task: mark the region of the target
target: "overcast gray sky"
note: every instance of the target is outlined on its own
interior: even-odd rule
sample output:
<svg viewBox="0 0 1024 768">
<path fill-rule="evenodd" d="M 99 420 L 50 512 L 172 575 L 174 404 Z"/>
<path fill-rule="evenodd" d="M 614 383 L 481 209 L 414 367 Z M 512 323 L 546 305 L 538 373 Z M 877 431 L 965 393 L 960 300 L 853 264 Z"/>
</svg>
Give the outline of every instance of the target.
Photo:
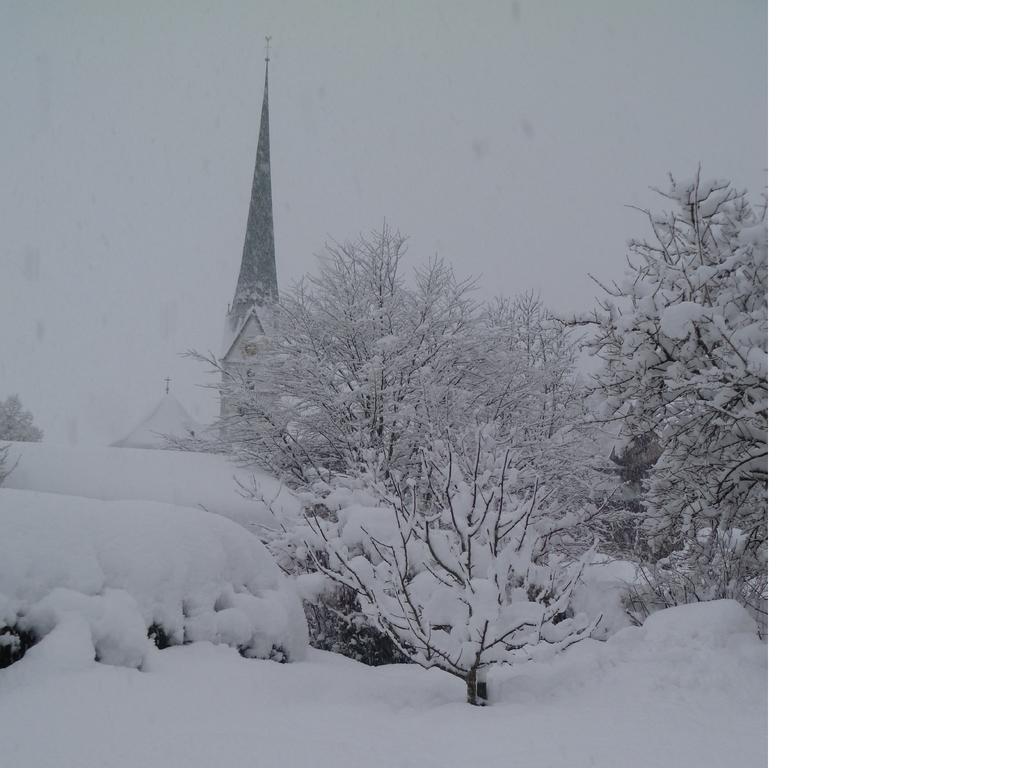
<svg viewBox="0 0 1024 768">
<path fill-rule="evenodd" d="M 0 1 L 0 219 L 0 397 L 19 392 L 49 440 L 84 444 L 112 442 L 131 429 L 161 397 L 164 375 L 173 377 L 172 390 L 199 419 L 212 419 L 215 398 L 195 385 L 208 380 L 200 366 L 177 355 L 187 348 L 214 349 L 219 343 L 241 256 L 262 94 L 264 34 L 272 35 L 270 74 L 271 146 L 277 261 L 282 288 L 310 269 L 327 236 L 344 240 L 388 220 L 410 236 L 410 267 L 436 254 L 452 262 L 459 273 L 480 275 L 481 296 L 535 289 L 558 310 L 586 309 L 596 292 L 585 273 L 614 278 L 623 272 L 626 239 L 644 234 L 644 222 L 627 204 L 658 205 L 650 187 L 664 184 L 667 172 L 686 177 L 702 162 L 705 174 L 731 178 L 758 195 L 767 182 L 767 40 L 765 3 L 758 0 L 416 2 L 72 3 Z"/>
</svg>

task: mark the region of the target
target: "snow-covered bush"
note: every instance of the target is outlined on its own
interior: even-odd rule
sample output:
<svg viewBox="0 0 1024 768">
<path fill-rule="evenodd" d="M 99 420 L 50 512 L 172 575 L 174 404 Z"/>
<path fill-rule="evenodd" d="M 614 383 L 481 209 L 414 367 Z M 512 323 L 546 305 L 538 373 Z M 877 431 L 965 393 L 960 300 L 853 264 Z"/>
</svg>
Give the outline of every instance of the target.
<svg viewBox="0 0 1024 768">
<path fill-rule="evenodd" d="M 627 279 L 603 287 L 608 295 L 590 317 L 575 320 L 593 331 L 587 346 L 605 365 L 595 375 L 596 389 L 604 403 L 599 419 L 620 421 L 623 428 L 620 453 L 640 445 L 657 447 L 660 452 L 644 487 L 644 530 L 650 554 L 655 561 L 677 551 L 677 585 L 688 601 L 732 596 L 752 608 L 762 605 L 767 576 L 767 227 L 764 212 L 756 213 L 743 194 L 726 182 L 702 180 L 699 175 L 690 184 L 675 184 L 663 193 L 676 209 L 659 215 L 647 212 L 653 238 L 631 242 Z"/>
<path fill-rule="evenodd" d="M 350 510 L 357 507 L 375 508 L 380 500 L 370 489 L 373 479 L 367 475 L 355 478 L 336 474 L 333 486 L 320 481 L 295 497 L 304 504 L 304 515 L 293 517 L 278 508 L 276 498 L 267 499 L 254 488 L 248 491 L 251 498 L 259 500 L 280 523 L 278 527 L 264 529 L 261 537 L 281 571 L 293 577 L 298 586 L 308 624 L 310 646 L 340 654 L 372 666 L 407 663 L 408 659 L 362 610 L 357 593 L 347 586 L 325 579 L 317 566 L 317 558 L 325 557 L 327 552 L 326 540 L 338 536 Z"/>
<path fill-rule="evenodd" d="M 356 591 L 368 616 L 415 662 L 427 668 L 438 667 L 466 681 L 469 703 L 483 703 L 478 687 L 479 674 L 490 665 L 523 661 L 559 651 L 589 635 L 597 624 L 583 615 L 569 615 L 570 600 L 585 563 L 579 559 L 565 568 L 548 552 L 553 541 L 576 523 L 572 515 L 560 515 L 549 506 L 549 493 L 535 474 L 516 469 L 513 450 L 498 444 L 493 426 L 472 431 L 472 438 L 437 442 L 421 451 L 418 471 L 389 477 L 386 490 L 378 490 L 387 506 L 350 506 L 339 513 L 337 525 L 325 527 L 317 516 L 309 521 L 325 545 L 314 558 L 321 572 L 331 580 Z"/>
<path fill-rule="evenodd" d="M 259 540 L 232 521 L 199 510 L 151 502 L 105 501 L 27 491 L 0 489 L 0 635 L 11 662 L 24 652 L 25 639 L 45 643 L 48 635 L 64 623 L 85 621 L 97 661 L 140 668 L 155 644 L 163 646 L 202 641 L 231 645 L 247 656 L 284 661 L 301 658 L 307 647 L 306 622 L 299 599 Z"/>
<path fill-rule="evenodd" d="M 388 636 L 379 630 L 373 620 L 363 612 L 356 591 L 334 581 L 322 585 L 309 600 L 303 602 L 309 628 L 311 647 L 340 654 L 370 666 L 409 663 L 408 659 Z"/>
</svg>

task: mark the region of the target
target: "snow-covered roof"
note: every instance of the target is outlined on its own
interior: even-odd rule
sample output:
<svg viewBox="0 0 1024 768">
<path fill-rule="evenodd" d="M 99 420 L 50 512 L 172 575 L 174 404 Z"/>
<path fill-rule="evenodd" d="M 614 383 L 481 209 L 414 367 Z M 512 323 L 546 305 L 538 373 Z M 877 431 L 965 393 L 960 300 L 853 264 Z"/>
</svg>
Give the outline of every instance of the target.
<svg viewBox="0 0 1024 768">
<path fill-rule="evenodd" d="M 167 393 L 149 415 L 125 437 L 113 443 L 111 447 L 132 448 L 146 448 L 155 449 L 167 447 L 167 441 L 164 436 L 176 438 L 186 438 L 195 437 L 202 428 L 188 413 L 180 402 L 172 395 Z"/>
</svg>

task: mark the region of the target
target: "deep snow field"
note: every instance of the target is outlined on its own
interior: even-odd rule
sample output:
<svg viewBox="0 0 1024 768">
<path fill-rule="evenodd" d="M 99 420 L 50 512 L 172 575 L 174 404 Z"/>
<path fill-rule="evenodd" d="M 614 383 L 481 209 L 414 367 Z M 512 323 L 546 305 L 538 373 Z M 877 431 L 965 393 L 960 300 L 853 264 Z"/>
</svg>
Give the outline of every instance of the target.
<svg viewBox="0 0 1024 768">
<path fill-rule="evenodd" d="M 97 663 L 90 657 L 87 638 L 53 638 L 66 646 L 47 658 L 42 643 L 0 675 L 0 750 L 5 765 L 152 768 L 192 766 L 292 766 L 431 767 L 596 766 L 764 766 L 767 762 L 766 651 L 738 604 L 725 602 L 678 608 L 657 615 L 644 628 L 619 632 L 610 642 L 586 641 L 555 661 L 491 673 L 493 706 L 478 708 L 464 704 L 465 685 L 442 672 L 404 665 L 374 668 L 329 653 L 311 650 L 306 661 L 287 664 L 242 658 L 230 647 L 201 643 L 153 652 L 143 671 Z"/>
<path fill-rule="evenodd" d="M 321 766 L 397 767 L 610 766 L 764 766 L 767 761 L 767 649 L 748 614 L 732 600 L 686 606 L 655 613 L 642 627 L 617 629 L 606 642 L 586 639 L 556 659 L 489 671 L 489 707 L 467 706 L 463 682 L 442 672 L 406 665 L 372 668 L 337 655 L 306 648 L 299 598 L 257 539 L 240 525 L 248 510 L 227 498 L 233 469 L 218 458 L 157 451 L 86 451 L 37 446 L 17 472 L 18 489 L 0 488 L 0 625 L 26 621 L 41 638 L 20 660 L 0 671 L 0 766 L 196 767 Z M 190 643 L 159 650 L 145 637 L 152 621 Z M 129 485 L 112 480 L 117 458 L 132 462 L 139 474 Z M 271 655 L 270 648 L 285 648 L 289 664 L 244 655 Z"/>
</svg>

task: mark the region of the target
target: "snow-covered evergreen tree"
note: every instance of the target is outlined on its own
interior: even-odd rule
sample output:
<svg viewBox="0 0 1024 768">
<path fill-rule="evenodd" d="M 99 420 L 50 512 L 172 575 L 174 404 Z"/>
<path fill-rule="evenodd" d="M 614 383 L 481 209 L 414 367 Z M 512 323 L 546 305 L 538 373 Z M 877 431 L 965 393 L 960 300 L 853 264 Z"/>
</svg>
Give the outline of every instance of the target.
<svg viewBox="0 0 1024 768">
<path fill-rule="evenodd" d="M 689 184 L 672 184 L 663 194 L 675 207 L 662 215 L 647 212 L 652 238 L 630 242 L 627 278 L 603 287 L 607 295 L 590 317 L 575 319 L 593 331 L 587 346 L 605 364 L 594 378 L 604 406 L 600 418 L 621 424 L 620 452 L 639 445 L 658 458 L 645 483 L 645 531 L 654 559 L 663 558 L 658 573 L 668 574 L 679 601 L 723 597 L 739 597 L 757 612 L 763 610 L 767 586 L 767 228 L 765 209 L 756 212 L 744 195 L 727 182 L 702 180 L 699 175 Z"/>
<path fill-rule="evenodd" d="M 38 442 L 42 440 L 43 433 L 33 422 L 33 417 L 31 412 L 23 408 L 19 396 L 15 394 L 8 397 L 0 403 L 0 440 L 28 442 Z"/>
</svg>

